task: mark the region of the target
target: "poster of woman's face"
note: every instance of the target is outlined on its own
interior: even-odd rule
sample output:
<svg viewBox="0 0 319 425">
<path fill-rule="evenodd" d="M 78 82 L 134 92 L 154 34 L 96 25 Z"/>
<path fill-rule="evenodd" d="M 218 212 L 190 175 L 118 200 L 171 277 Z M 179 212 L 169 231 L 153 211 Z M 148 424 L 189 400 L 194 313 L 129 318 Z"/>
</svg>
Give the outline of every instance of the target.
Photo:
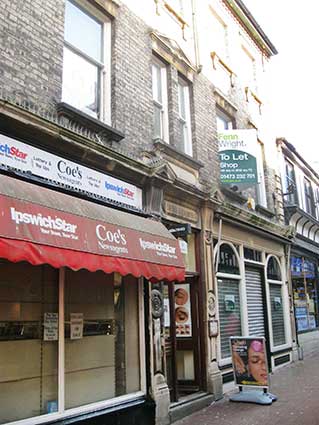
<svg viewBox="0 0 319 425">
<path fill-rule="evenodd" d="M 268 370 L 265 343 L 265 339 L 262 337 L 230 337 L 232 360 L 236 385 L 246 385 L 253 386 L 268 387 Z"/>
</svg>

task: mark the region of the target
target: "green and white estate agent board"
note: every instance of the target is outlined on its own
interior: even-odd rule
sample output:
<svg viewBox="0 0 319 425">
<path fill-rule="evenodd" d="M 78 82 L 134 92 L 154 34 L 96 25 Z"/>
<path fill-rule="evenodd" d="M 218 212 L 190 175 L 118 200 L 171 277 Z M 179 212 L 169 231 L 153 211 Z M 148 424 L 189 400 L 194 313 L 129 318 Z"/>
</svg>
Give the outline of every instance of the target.
<svg viewBox="0 0 319 425">
<path fill-rule="evenodd" d="M 258 183 L 257 163 L 257 146 L 258 146 L 256 129 L 246 129 L 242 130 L 234 129 L 230 130 L 224 130 L 218 134 L 219 153 L 220 165 L 220 180 L 222 184 L 254 184 Z"/>
</svg>

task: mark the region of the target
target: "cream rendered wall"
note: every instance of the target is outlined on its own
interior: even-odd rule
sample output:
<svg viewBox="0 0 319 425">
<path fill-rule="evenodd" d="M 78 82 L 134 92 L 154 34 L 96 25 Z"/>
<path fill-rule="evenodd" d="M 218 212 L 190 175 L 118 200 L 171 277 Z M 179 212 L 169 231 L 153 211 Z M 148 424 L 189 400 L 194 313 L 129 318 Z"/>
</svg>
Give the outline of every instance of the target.
<svg viewBox="0 0 319 425">
<path fill-rule="evenodd" d="M 122 3 L 126 5 L 130 10 L 150 26 L 150 30 L 155 30 L 167 37 L 168 37 L 176 41 L 191 61 L 195 64 L 194 39 L 192 19 L 192 9 L 191 0 L 184 1 L 183 13 L 182 17 L 187 22 L 183 33 L 180 23 L 176 18 L 164 5 L 165 1 L 161 0 L 156 1 L 150 0 L 142 0 L 138 1 L 134 0 L 123 0 Z M 166 3 L 179 13 L 180 13 L 176 6 L 178 2 L 167 0 Z"/>
</svg>

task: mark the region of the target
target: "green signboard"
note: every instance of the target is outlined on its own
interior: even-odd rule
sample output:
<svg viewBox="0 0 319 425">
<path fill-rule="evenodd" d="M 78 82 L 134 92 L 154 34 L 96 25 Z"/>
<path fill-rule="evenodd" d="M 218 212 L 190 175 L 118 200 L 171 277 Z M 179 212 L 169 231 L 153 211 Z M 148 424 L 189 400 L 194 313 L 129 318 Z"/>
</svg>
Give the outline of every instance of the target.
<svg viewBox="0 0 319 425">
<path fill-rule="evenodd" d="M 227 129 L 218 133 L 219 156 L 220 162 L 220 183 L 226 185 L 238 185 L 242 188 L 255 186 L 258 182 L 257 161 L 258 150 L 257 147 L 258 143 L 257 138 L 257 134 L 255 129 Z"/>
<path fill-rule="evenodd" d="M 235 150 L 223 150 L 219 152 L 220 166 L 220 180 L 222 184 L 239 184 L 243 183 L 245 184 L 250 183 L 254 184 L 258 182 L 257 173 L 257 164 L 256 157 L 247 152 L 239 150 Z"/>
</svg>

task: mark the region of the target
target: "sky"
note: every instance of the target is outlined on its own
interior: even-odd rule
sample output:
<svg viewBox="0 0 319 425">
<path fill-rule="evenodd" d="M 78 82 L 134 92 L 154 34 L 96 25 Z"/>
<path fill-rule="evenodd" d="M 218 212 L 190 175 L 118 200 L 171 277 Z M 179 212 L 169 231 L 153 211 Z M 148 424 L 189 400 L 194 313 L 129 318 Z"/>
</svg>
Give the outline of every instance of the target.
<svg viewBox="0 0 319 425">
<path fill-rule="evenodd" d="M 279 54 L 272 58 L 268 76 L 269 92 L 268 100 L 271 99 L 271 121 L 276 137 L 284 137 L 292 143 L 305 160 L 319 172 L 319 134 L 316 138 L 316 125 L 319 121 L 319 74 L 318 70 L 319 60 L 319 27 L 318 23 L 319 5 L 316 0 L 305 0 L 301 3 L 296 0 L 245 0 L 243 1 L 277 50 Z"/>
</svg>

